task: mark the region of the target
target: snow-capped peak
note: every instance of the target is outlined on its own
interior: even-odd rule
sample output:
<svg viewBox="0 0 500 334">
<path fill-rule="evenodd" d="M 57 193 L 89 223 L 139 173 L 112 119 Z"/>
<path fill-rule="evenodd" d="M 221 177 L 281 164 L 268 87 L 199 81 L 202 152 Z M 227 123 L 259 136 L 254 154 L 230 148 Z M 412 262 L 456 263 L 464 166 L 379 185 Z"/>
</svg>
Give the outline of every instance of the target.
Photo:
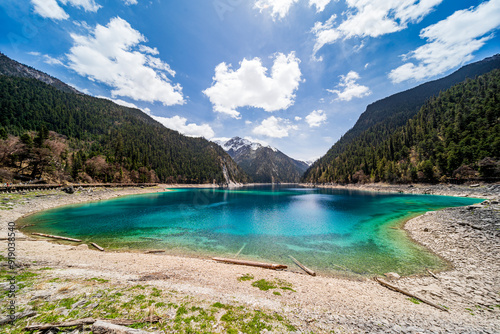
<svg viewBox="0 0 500 334">
<path fill-rule="evenodd" d="M 269 148 L 275 152 L 279 151 L 275 148 L 268 145 L 264 145 L 260 143 L 249 140 L 249 139 L 237 137 L 234 137 L 228 140 L 216 140 L 215 142 L 221 146 L 226 151 L 230 151 L 231 149 L 234 153 L 244 147 L 248 147 L 252 150 L 257 150 L 261 148 L 265 147 Z"/>
</svg>

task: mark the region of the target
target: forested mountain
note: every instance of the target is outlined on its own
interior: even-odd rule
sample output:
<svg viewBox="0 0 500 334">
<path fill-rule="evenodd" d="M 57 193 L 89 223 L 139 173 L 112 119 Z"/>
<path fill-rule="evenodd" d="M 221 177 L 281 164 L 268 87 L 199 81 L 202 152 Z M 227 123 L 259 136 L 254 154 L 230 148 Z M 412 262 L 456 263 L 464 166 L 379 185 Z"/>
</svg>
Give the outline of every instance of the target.
<svg viewBox="0 0 500 334">
<path fill-rule="evenodd" d="M 375 182 L 379 181 L 394 182 L 425 182 L 446 181 L 450 179 L 489 178 L 500 176 L 500 70 L 496 69 L 474 79 L 469 79 L 451 88 L 428 100 L 415 116 L 389 134 L 384 126 L 373 126 L 360 135 L 328 165 L 317 166 L 310 170 L 307 177 L 310 182 Z"/>
<path fill-rule="evenodd" d="M 291 158 L 275 148 L 268 146 L 264 146 L 238 137 L 234 137 L 228 141 L 219 143 L 230 155 L 238 164 L 250 177 L 253 182 L 261 183 L 284 182 L 294 183 L 300 181 L 301 177 L 308 167 L 306 163 Z"/>
<path fill-rule="evenodd" d="M 110 101 L 72 92 L 59 85 L 49 85 L 36 79 L 14 76 L 0 75 L 0 183 L 15 176 L 30 178 L 41 177 L 54 181 L 93 182 L 149 182 L 210 183 L 214 182 L 223 183 L 228 181 L 224 174 L 235 182 L 245 182 L 248 178 L 226 152 L 219 146 L 202 138 L 191 138 L 166 128 L 139 110 L 120 106 Z M 32 69 L 24 70 L 22 65 L 11 60 L 13 69 L 2 56 L 2 73 L 23 73 L 37 71 Z"/>
<path fill-rule="evenodd" d="M 500 68 L 500 55 L 496 55 L 478 62 L 467 65 L 446 77 L 420 85 L 412 89 L 399 93 L 378 101 L 368 106 L 366 110 L 359 118 L 354 127 L 347 132 L 325 155 L 314 163 L 305 174 L 303 180 L 307 182 L 333 182 L 332 176 L 322 175 L 328 170 L 344 168 L 346 167 L 338 164 L 340 157 L 353 151 L 355 147 L 363 146 L 372 147 L 382 144 L 397 129 L 407 123 L 410 118 L 414 117 L 427 100 L 458 83 L 463 82 L 467 77 L 471 79 L 495 69 Z M 355 173 L 346 170 L 342 174 Z"/>
<path fill-rule="evenodd" d="M 54 87 L 60 90 L 65 92 L 81 94 L 78 90 L 51 76 L 45 73 L 28 66 L 22 64 L 16 61 L 11 59 L 0 52 L 0 75 L 11 76 L 25 78 L 29 78 L 36 79 Z"/>
</svg>

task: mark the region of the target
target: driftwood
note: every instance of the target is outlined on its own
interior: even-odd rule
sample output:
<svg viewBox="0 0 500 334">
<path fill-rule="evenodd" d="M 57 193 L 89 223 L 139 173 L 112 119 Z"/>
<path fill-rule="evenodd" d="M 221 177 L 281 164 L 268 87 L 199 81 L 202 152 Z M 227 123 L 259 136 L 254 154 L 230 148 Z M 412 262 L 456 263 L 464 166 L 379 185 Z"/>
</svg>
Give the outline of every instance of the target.
<svg viewBox="0 0 500 334">
<path fill-rule="evenodd" d="M 13 318 L 9 317 L 1 318 L 0 321 L 0 325 L 3 325 L 10 322 L 27 317 L 31 317 L 36 315 L 37 313 L 34 311 L 30 310 L 19 313 L 15 314 L 14 314 Z"/>
<path fill-rule="evenodd" d="M 316 276 L 316 273 L 310 269 L 305 266 L 293 257 L 294 256 L 289 255 L 289 257 L 294 263 L 308 274 L 312 276 Z"/>
<path fill-rule="evenodd" d="M 150 250 L 148 251 L 143 252 L 146 254 L 154 254 L 161 253 L 165 253 L 165 250 Z"/>
<path fill-rule="evenodd" d="M 245 242 L 243 245 L 236 254 L 235 257 L 238 257 L 239 255 L 243 250 L 247 244 Z"/>
<path fill-rule="evenodd" d="M 25 329 L 26 331 L 45 330 L 52 328 L 59 327 L 71 327 L 87 325 L 93 324 L 98 321 L 105 321 L 112 324 L 116 325 L 125 326 L 129 326 L 138 323 L 148 322 L 153 323 L 160 322 L 161 318 L 157 316 L 153 316 L 151 317 L 147 317 L 140 320 L 124 319 L 103 319 L 85 318 L 64 322 L 55 323 L 51 324 L 42 324 L 26 326 Z"/>
<path fill-rule="evenodd" d="M 104 248 L 101 247 L 95 243 L 92 242 L 91 245 L 98 249 L 100 251 L 105 251 Z"/>
<path fill-rule="evenodd" d="M 412 297 L 421 301 L 440 310 L 448 312 L 449 311 L 445 308 L 432 302 L 426 300 L 420 297 L 401 289 L 384 281 L 379 278 L 376 278 L 376 281 L 383 286 L 393 290 L 401 293 L 410 297 Z"/>
<path fill-rule="evenodd" d="M 439 279 L 435 274 L 428 269 L 426 267 L 426 270 L 433 278 L 438 279 Z"/>
<path fill-rule="evenodd" d="M 49 238 L 58 239 L 69 241 L 78 242 L 82 242 L 82 240 L 70 238 L 59 236 L 50 235 L 41 233 L 32 233 L 30 234 L 35 235 Z"/>
<path fill-rule="evenodd" d="M 251 266 L 264 268 L 269 269 L 286 269 L 287 267 L 286 265 L 257 262 L 251 261 L 233 259 L 223 258 L 218 258 L 216 257 L 212 260 L 219 262 L 234 264 Z"/>
<path fill-rule="evenodd" d="M 160 333 L 158 332 L 152 332 L 146 331 L 139 329 L 135 329 L 128 327 L 117 325 L 111 322 L 102 320 L 97 320 L 92 326 L 92 333 L 97 334 L 145 334 Z"/>
<path fill-rule="evenodd" d="M 82 318 L 84 319 L 80 319 L 71 321 L 57 323 L 49 324 L 42 324 L 26 326 L 25 330 L 29 331 L 42 330 L 46 330 L 57 327 L 70 327 L 87 325 L 92 324 L 97 320 L 93 318 Z"/>
</svg>

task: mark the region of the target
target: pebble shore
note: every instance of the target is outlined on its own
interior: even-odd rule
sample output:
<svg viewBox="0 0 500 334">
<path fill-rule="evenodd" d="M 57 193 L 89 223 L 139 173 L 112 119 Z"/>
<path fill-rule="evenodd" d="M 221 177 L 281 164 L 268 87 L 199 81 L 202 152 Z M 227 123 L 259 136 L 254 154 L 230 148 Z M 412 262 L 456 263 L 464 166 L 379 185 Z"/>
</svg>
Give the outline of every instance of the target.
<svg viewBox="0 0 500 334">
<path fill-rule="evenodd" d="M 412 301 L 406 296 L 383 287 L 370 278 L 355 280 L 331 277 L 313 277 L 293 271 L 278 271 L 222 264 L 206 259 L 131 252 L 99 252 L 86 246 L 77 246 L 33 239 L 29 236 L 18 235 L 18 261 L 52 267 L 57 271 L 52 274 L 64 278 L 80 278 L 101 277 L 124 287 L 146 275 L 159 272 L 167 274 L 169 279 L 146 282 L 161 289 L 177 291 L 194 299 L 236 303 L 252 308 L 278 312 L 288 317 L 299 333 L 329 333 L 333 331 L 344 333 L 500 333 L 500 206 L 498 202 L 500 195 L 500 185 L 484 185 L 476 187 L 439 185 L 435 186 L 416 186 L 364 185 L 348 187 L 360 190 L 434 194 L 483 198 L 489 200 L 477 205 L 436 211 L 409 220 L 404 227 L 413 240 L 423 245 L 450 263 L 450 270 L 432 275 L 404 277 L 390 281 L 394 285 L 447 308 L 448 312 L 441 311 L 425 304 Z M 8 223 L 28 214 L 62 205 L 165 190 L 163 186 L 158 188 L 132 189 L 98 189 L 68 194 L 58 191 L 47 192 L 37 196 L 20 196 L 5 203 L 10 209 L 0 211 L 0 234 L 6 235 Z M 255 288 L 247 282 L 239 282 L 237 278 L 249 273 L 257 279 L 283 280 L 292 284 L 295 291 L 278 296 Z M 6 246 L 4 242 L 0 251 L 4 255 Z"/>
</svg>

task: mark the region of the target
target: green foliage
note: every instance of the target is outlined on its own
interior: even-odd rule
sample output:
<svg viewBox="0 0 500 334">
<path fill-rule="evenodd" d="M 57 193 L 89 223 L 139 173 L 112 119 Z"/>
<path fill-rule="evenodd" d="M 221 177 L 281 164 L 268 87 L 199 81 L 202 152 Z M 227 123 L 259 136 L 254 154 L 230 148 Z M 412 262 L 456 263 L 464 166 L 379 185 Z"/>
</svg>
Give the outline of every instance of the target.
<svg viewBox="0 0 500 334">
<path fill-rule="evenodd" d="M 244 274 L 243 276 L 239 277 L 238 276 L 238 281 L 243 282 L 241 281 L 246 281 L 253 280 L 254 278 L 254 276 L 250 274 Z"/>
<path fill-rule="evenodd" d="M 450 178 L 465 179 L 479 177 L 499 177 L 500 127 L 500 70 L 496 69 L 474 79 L 469 79 L 442 92 L 437 96 L 430 99 L 421 107 L 417 114 L 398 126 L 393 125 L 390 118 L 368 128 L 346 143 L 336 144 L 325 157 L 313 165 L 305 177 L 308 182 L 335 182 L 339 183 L 376 182 L 433 182 Z"/>
<path fill-rule="evenodd" d="M 277 288 L 277 286 L 272 282 L 268 281 L 264 279 L 262 279 L 252 283 L 252 286 L 256 287 L 263 291 L 267 291 L 268 290 Z"/>
<path fill-rule="evenodd" d="M 191 138 L 166 128 L 138 109 L 134 109 L 120 106 L 108 100 L 58 90 L 38 80 L 0 75 L 0 140 L 5 140 L 6 133 L 19 137 L 23 145 L 15 155 L 12 162 L 0 162 L 9 167 L 15 167 L 23 173 L 27 169 L 32 171 L 31 175 L 37 177 L 56 168 L 60 168 L 75 181 L 122 182 L 123 174 L 128 174 L 131 182 L 155 182 L 157 177 L 161 182 L 199 183 L 225 182 L 222 166 L 226 166 L 229 176 L 235 181 L 246 182 L 246 176 L 221 147 L 202 138 Z M 39 161 L 45 161 L 49 164 L 56 151 L 46 143 L 51 130 L 57 140 L 67 143 L 69 148 L 63 152 L 58 152 L 58 163 L 53 166 L 43 165 Z M 37 132 L 33 139 L 32 132 Z"/>
</svg>

